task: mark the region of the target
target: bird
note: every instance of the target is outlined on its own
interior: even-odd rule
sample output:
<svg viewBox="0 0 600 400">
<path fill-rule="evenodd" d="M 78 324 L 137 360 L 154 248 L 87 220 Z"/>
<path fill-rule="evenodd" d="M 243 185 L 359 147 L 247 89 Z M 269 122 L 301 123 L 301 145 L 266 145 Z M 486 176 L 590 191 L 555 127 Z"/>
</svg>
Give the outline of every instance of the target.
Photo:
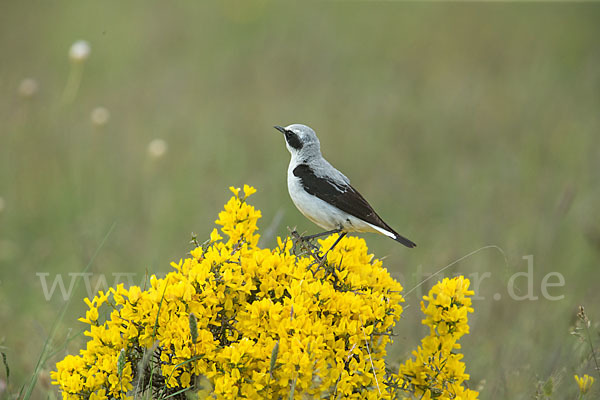
<svg viewBox="0 0 600 400">
<path fill-rule="evenodd" d="M 285 127 L 277 125 L 273 127 L 284 135 L 286 146 L 291 155 L 287 176 L 288 192 L 294 204 L 302 214 L 314 223 L 327 231 L 321 233 L 303 237 L 309 239 L 339 232 L 338 238 L 329 251 L 349 232 L 373 232 L 384 235 L 410 248 L 414 248 L 416 244 L 398 233 L 387 224 L 375 211 L 363 196 L 350 184 L 350 180 L 342 173 L 332 166 L 322 155 L 320 147 L 320 142 L 314 130 L 308 126 L 301 124 L 292 124 Z"/>
</svg>

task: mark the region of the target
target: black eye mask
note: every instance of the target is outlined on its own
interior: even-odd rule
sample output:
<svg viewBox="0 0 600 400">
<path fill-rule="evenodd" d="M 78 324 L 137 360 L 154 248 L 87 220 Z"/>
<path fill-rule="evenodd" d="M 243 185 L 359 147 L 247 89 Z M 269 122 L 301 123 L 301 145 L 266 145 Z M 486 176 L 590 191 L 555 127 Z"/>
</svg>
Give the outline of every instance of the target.
<svg viewBox="0 0 600 400">
<path fill-rule="evenodd" d="M 288 130 L 286 130 L 284 134 L 285 134 L 285 138 L 287 143 L 293 148 L 297 150 L 300 150 L 303 146 L 297 134 L 292 131 Z"/>
</svg>

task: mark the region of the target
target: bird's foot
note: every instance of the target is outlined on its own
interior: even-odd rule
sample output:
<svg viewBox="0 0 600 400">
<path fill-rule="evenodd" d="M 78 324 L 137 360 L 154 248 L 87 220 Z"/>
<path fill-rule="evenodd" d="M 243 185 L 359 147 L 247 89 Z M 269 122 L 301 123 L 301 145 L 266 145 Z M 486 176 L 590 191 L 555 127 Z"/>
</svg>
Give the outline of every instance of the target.
<svg viewBox="0 0 600 400">
<path fill-rule="evenodd" d="M 311 238 L 306 236 L 301 236 L 295 229 L 290 232 L 292 239 L 293 246 L 292 249 L 293 254 L 304 254 L 308 253 L 312 255 L 316 259 L 320 262 L 319 247 L 312 242 Z"/>
<path fill-rule="evenodd" d="M 322 268 L 326 261 L 328 253 L 340 242 L 342 238 L 346 236 L 347 232 L 343 232 L 341 228 L 313 235 L 301 236 L 295 229 L 290 231 L 290 236 L 292 237 L 293 245 L 292 252 L 297 255 L 309 253 L 314 258 L 318 264 L 318 266 L 315 272 Z M 338 232 L 339 236 L 330 248 L 322 255 L 321 254 L 322 249 L 313 242 L 314 239 L 331 234 Z M 314 262 L 311 267 L 315 264 Z"/>
</svg>

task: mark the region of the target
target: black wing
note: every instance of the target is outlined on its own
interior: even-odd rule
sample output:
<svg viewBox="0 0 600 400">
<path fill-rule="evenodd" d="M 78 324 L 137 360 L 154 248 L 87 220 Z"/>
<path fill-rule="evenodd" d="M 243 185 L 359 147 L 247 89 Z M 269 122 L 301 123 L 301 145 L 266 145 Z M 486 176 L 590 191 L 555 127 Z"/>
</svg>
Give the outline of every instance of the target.
<svg viewBox="0 0 600 400">
<path fill-rule="evenodd" d="M 353 216 L 390 232 L 396 236 L 394 239 L 408 247 L 416 247 L 414 243 L 398 234 L 380 218 L 364 197 L 349 184 L 341 184 L 335 183 L 329 179 L 316 176 L 313 170 L 306 164 L 300 164 L 293 170 L 293 174 L 300 179 L 305 191 L 329 203 Z"/>
</svg>

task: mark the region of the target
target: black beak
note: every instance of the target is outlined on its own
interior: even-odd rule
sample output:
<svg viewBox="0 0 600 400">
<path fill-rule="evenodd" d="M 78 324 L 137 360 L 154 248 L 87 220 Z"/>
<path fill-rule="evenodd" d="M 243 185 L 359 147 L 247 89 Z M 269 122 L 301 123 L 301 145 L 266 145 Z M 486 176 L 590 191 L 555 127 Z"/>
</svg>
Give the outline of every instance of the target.
<svg viewBox="0 0 600 400">
<path fill-rule="evenodd" d="M 282 133 L 286 134 L 284 133 L 286 132 L 285 128 L 276 125 L 276 126 L 273 127 Z"/>
</svg>

